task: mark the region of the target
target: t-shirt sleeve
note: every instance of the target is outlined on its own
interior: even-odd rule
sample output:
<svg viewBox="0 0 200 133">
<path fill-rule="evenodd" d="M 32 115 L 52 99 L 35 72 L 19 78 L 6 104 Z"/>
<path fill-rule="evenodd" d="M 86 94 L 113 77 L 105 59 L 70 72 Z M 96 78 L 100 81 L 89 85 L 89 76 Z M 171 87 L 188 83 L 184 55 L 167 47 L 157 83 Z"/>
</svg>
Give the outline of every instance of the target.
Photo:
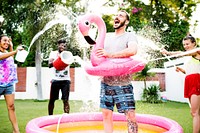
<svg viewBox="0 0 200 133">
<path fill-rule="evenodd" d="M 135 46 L 139 45 L 138 44 L 138 42 L 135 34 L 131 32 L 129 34 L 128 40 L 128 44 L 127 42 L 128 47 Z"/>
</svg>

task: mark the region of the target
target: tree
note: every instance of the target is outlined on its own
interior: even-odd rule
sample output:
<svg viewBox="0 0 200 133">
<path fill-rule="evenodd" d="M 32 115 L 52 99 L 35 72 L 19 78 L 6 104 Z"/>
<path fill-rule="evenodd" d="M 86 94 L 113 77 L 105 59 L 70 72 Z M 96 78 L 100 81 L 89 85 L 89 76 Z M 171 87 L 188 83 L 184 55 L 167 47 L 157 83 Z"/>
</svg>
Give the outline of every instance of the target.
<svg viewBox="0 0 200 133">
<path fill-rule="evenodd" d="M 182 49 L 182 38 L 188 34 L 189 30 L 189 25 L 190 27 L 189 21 L 192 16 L 193 9 L 197 8 L 196 7 L 196 2 L 193 0 L 182 1 L 176 0 L 171 1 L 161 0 L 151 0 L 149 1 L 149 5 L 145 5 L 143 2 L 139 1 L 126 0 L 130 3 L 130 6 L 126 10 L 130 12 L 131 12 L 131 24 L 137 32 L 139 30 L 146 25 L 150 25 L 157 29 L 159 29 L 162 37 L 161 41 L 163 44 L 168 46 L 170 50 L 178 50 Z M 163 16 L 165 17 L 160 17 Z"/>
<path fill-rule="evenodd" d="M 34 36 L 40 31 L 44 28 L 47 23 L 55 18 L 59 13 L 63 13 L 63 15 L 69 16 L 70 12 L 78 15 L 74 17 L 76 17 L 82 12 L 84 12 L 84 9 L 79 3 L 80 0 L 69 0 L 64 3 L 60 1 L 54 0 L 33 0 L 35 1 L 29 0 L 1 0 L 0 6 L 1 8 L 0 12 L 0 16 L 4 16 L 4 22 L 0 30 L 0 34 L 5 33 L 12 37 L 15 45 L 23 44 L 29 46 Z M 49 49 L 54 49 L 56 42 L 58 38 L 63 38 L 67 36 L 66 30 L 63 30 L 63 24 L 57 24 L 51 28 L 39 37 L 42 44 L 41 52 L 49 52 Z M 78 48 L 78 43 L 75 37 L 76 31 L 77 33 L 76 22 L 72 22 L 72 35 L 67 38 L 70 42 L 70 49 L 74 55 L 75 54 L 81 56 L 81 51 L 79 47 Z M 30 50 L 27 60 L 23 63 L 15 62 L 19 66 L 35 66 L 35 51 L 37 43 L 37 40 L 36 40 Z M 45 66 L 48 64 L 43 62 L 43 66 Z"/>
<path fill-rule="evenodd" d="M 139 80 L 140 81 L 144 81 L 144 88 L 147 88 L 146 81 L 148 77 L 156 76 L 155 75 L 155 73 L 149 72 L 150 68 L 148 64 L 147 64 L 143 70 L 134 74 L 133 79 Z"/>
<path fill-rule="evenodd" d="M 46 36 L 41 36 L 35 39 L 32 46 L 33 39 L 37 33 L 43 29 L 46 23 L 50 21 L 56 16 L 55 7 L 59 4 L 66 8 L 69 7 L 71 12 L 79 11 L 83 11 L 83 8 L 79 7 L 76 7 L 76 3 L 81 0 L 69 0 L 64 3 L 60 1 L 54 0 L 34 0 L 36 1 L 28 0 L 1 0 L 0 6 L 1 6 L 0 14 L 5 18 L 4 23 L 0 30 L 1 33 L 6 33 L 12 36 L 14 44 L 23 44 L 27 45 L 30 49 L 28 58 L 24 64 L 17 62 L 18 66 L 36 66 L 37 83 L 38 95 L 38 101 L 43 99 L 42 95 L 41 76 L 41 62 L 42 64 L 41 55 L 42 55 L 41 51 L 48 51 L 56 46 L 54 46 L 58 38 L 62 38 L 66 37 L 66 33 L 60 27 L 62 26 L 58 25 L 54 26 L 53 34 L 46 34 Z M 70 46 L 71 50 L 76 54 L 81 54 L 81 52 L 76 45 L 74 46 Z M 69 39 L 73 44 L 77 44 L 77 41 L 73 41 L 75 40 L 74 34 L 66 39 Z"/>
<path fill-rule="evenodd" d="M 123 2 L 118 2 L 113 0 L 109 0 L 106 5 L 114 5 L 118 4 L 120 10 L 122 9 L 127 11 L 130 15 L 130 21 L 129 26 L 133 28 L 136 33 L 137 33 L 142 29 L 149 26 L 154 28 L 159 31 L 160 36 L 161 38 L 159 43 L 163 45 L 163 46 L 167 46 L 169 51 L 178 50 L 183 50 L 182 43 L 182 41 L 183 37 L 187 35 L 189 31 L 190 25 L 190 19 L 192 16 L 192 12 L 196 9 L 197 1 L 198 0 L 169 0 L 171 1 L 163 0 L 149 0 L 148 4 L 143 3 L 142 0 L 123 0 Z M 159 67 L 163 67 L 163 63 L 159 61 L 160 62 L 156 62 L 155 66 Z M 151 29 L 150 31 L 147 27 L 146 32 L 146 34 L 151 34 Z M 110 20 L 104 19 L 108 25 Z M 155 54 L 157 57 L 161 55 Z M 158 51 L 154 51 L 154 53 L 157 52 Z"/>
</svg>

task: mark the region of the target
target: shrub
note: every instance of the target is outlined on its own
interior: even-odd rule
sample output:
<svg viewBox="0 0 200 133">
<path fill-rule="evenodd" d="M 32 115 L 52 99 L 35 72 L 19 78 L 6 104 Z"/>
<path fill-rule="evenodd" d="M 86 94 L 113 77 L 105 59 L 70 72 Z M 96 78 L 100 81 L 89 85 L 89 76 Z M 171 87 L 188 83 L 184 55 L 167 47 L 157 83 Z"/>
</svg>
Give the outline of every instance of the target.
<svg viewBox="0 0 200 133">
<path fill-rule="evenodd" d="M 151 103 L 160 103 L 161 102 L 159 93 L 161 88 L 160 87 L 160 86 L 154 84 L 149 87 L 144 89 L 142 95 L 142 99 L 144 102 Z"/>
</svg>

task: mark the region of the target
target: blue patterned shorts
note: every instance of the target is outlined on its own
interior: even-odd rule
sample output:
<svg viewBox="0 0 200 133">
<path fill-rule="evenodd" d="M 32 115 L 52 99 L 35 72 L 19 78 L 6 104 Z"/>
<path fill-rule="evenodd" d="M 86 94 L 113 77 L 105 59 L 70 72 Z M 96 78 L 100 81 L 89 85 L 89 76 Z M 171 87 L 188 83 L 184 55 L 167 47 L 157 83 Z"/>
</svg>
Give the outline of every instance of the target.
<svg viewBox="0 0 200 133">
<path fill-rule="evenodd" d="M 123 113 L 127 110 L 131 109 L 135 109 L 135 103 L 133 90 L 133 86 L 131 84 L 126 86 L 110 86 L 104 83 L 101 83 L 100 103 L 100 107 L 103 108 L 108 109 L 113 111 L 114 106 L 115 104 L 119 113 Z"/>
</svg>

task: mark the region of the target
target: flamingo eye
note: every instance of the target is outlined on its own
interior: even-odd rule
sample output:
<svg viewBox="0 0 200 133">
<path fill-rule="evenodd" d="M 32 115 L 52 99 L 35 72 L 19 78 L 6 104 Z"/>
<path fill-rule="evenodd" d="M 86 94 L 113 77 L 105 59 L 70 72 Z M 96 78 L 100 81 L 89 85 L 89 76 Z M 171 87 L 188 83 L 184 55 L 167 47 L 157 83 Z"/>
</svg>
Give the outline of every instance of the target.
<svg viewBox="0 0 200 133">
<path fill-rule="evenodd" d="M 85 21 L 85 25 L 88 26 L 90 25 L 90 22 L 89 21 Z"/>
</svg>

